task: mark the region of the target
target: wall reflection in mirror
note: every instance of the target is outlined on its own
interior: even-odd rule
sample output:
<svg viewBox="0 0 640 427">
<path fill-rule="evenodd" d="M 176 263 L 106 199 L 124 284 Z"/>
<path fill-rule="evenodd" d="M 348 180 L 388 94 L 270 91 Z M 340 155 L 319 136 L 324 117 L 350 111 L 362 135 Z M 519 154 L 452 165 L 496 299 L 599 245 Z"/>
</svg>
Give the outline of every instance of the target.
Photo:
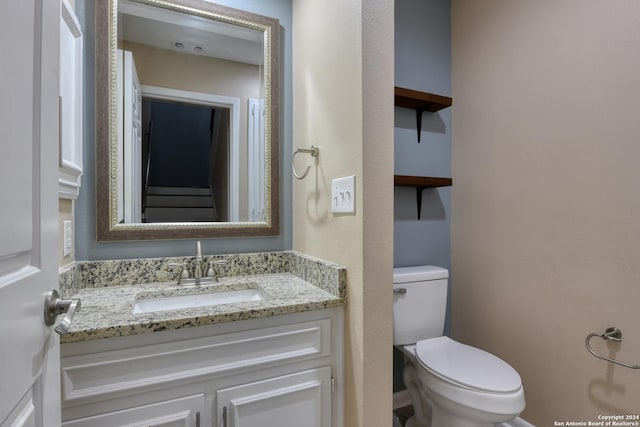
<svg viewBox="0 0 640 427">
<path fill-rule="evenodd" d="M 265 206 L 264 57 L 263 32 L 257 30 L 138 2 L 120 0 L 117 11 L 118 151 L 118 223 L 264 221 Z"/>
<path fill-rule="evenodd" d="M 165 231 L 175 229 L 174 224 L 181 229 L 216 230 L 216 224 L 227 223 L 226 228 L 233 229 L 237 223 L 242 235 L 251 235 L 251 224 L 277 232 L 277 205 L 272 197 L 278 172 L 271 157 L 277 150 L 277 107 L 277 62 L 279 56 L 270 44 L 279 40 L 277 20 L 227 8 L 200 0 L 119 0 L 111 5 L 109 33 L 111 56 L 109 68 L 111 103 L 109 133 L 108 170 L 109 210 L 108 229 L 102 240 L 121 240 L 153 238 L 175 238 L 181 235 L 145 234 L 147 230 Z M 185 235 L 215 237 L 213 232 Z M 143 231 L 132 237 L 122 234 L 128 231 Z M 118 236 L 108 236 L 112 231 L 121 232 Z"/>
</svg>

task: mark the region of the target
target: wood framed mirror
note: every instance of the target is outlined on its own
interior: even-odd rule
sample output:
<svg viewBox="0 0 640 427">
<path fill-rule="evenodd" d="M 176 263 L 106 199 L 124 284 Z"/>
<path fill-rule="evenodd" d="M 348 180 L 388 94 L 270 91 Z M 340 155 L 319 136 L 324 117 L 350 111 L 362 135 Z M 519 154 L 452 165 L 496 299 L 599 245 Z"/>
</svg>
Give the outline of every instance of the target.
<svg viewBox="0 0 640 427">
<path fill-rule="evenodd" d="M 96 2 L 96 121 L 97 241 L 112 241 L 264 236 L 279 235 L 279 223 L 280 27 L 276 19 L 199 0 L 101 0 Z"/>
</svg>

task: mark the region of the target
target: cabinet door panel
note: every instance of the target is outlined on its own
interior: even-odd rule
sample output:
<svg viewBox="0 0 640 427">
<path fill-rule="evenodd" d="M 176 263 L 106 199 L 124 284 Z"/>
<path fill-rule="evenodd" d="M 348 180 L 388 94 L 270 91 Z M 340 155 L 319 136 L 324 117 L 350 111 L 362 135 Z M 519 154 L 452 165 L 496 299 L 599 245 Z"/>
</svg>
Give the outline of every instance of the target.
<svg viewBox="0 0 640 427">
<path fill-rule="evenodd" d="M 219 427 L 331 427 L 331 368 L 325 367 L 316 369 L 219 390 L 217 394 L 217 414 Z"/>
<path fill-rule="evenodd" d="M 198 394 L 192 396 L 164 401 L 142 406 L 64 422 L 62 427 L 112 427 L 116 426 L 129 427 L 191 427 L 199 425 L 201 416 L 204 412 L 204 394 Z"/>
</svg>

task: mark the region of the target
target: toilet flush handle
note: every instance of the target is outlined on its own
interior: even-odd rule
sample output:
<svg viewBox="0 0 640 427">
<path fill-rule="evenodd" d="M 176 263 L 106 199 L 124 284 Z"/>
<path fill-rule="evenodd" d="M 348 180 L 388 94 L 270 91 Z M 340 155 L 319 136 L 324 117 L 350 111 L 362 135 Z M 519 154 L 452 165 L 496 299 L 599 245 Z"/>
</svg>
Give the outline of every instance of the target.
<svg viewBox="0 0 640 427">
<path fill-rule="evenodd" d="M 407 292 L 406 288 L 394 288 L 393 290 L 393 294 L 395 295 L 400 294 L 406 294 Z"/>
</svg>

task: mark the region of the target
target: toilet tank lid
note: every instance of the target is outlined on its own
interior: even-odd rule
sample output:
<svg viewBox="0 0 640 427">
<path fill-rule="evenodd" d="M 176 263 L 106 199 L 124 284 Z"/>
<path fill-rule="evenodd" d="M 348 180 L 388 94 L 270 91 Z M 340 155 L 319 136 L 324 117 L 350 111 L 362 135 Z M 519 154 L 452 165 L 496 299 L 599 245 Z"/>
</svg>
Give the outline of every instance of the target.
<svg viewBox="0 0 640 427">
<path fill-rule="evenodd" d="M 448 278 L 449 274 L 448 270 L 440 267 L 429 265 L 422 266 L 400 267 L 394 268 L 394 283 L 404 283 L 443 279 Z"/>
</svg>

